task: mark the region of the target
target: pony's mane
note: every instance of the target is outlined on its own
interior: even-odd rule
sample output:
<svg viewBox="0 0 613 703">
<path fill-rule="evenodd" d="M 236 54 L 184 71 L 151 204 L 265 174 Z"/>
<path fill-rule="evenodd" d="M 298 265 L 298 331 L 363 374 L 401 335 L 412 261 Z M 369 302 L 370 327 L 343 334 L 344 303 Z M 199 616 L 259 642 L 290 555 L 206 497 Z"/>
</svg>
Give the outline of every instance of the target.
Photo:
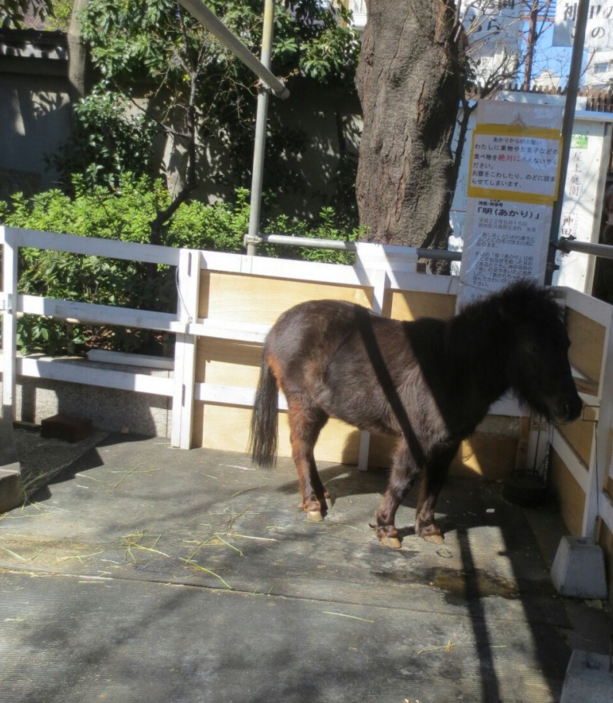
<svg viewBox="0 0 613 703">
<path fill-rule="evenodd" d="M 520 280 L 493 294 L 483 299 L 475 301 L 465 306 L 460 312 L 460 316 L 464 316 L 468 319 L 477 319 L 484 315 L 489 315 L 495 310 L 503 317 L 518 319 L 529 319 L 536 322 L 554 319 L 563 319 L 563 309 L 556 301 L 555 293 L 552 289 L 543 287 L 530 280 Z"/>
</svg>

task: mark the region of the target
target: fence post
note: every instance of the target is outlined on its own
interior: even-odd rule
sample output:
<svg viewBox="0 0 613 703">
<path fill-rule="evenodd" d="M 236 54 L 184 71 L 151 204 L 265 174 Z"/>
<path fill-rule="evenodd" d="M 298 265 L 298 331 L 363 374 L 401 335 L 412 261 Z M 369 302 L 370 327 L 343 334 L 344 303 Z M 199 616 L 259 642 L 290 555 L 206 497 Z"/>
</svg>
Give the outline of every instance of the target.
<svg viewBox="0 0 613 703">
<path fill-rule="evenodd" d="M 603 366 L 599 386 L 600 405 L 597 422 L 594 429 L 588 481 L 582 528 L 582 536 L 592 539 L 596 538 L 597 519 L 602 516 L 600 503 L 605 499 L 603 492 L 607 480 L 609 468 L 607 460 L 609 441 L 613 419 L 613 313 L 607 327 L 607 331 L 603 348 Z"/>
<path fill-rule="evenodd" d="M 197 337 L 189 332 L 189 326 L 188 333 L 176 334 L 175 351 L 175 390 L 173 395 L 171 445 L 186 449 L 191 448 L 195 389 L 195 369 Z M 188 325 L 198 320 L 198 310 L 200 271 L 200 251 L 182 249 L 177 270 L 178 319 Z"/>
<path fill-rule="evenodd" d="M 8 228 L 3 228 L 4 232 L 3 261 L 3 281 L 4 305 L 2 327 L 3 349 L 3 372 L 2 415 L 3 419 L 11 421 L 15 420 L 16 366 L 16 325 L 17 321 L 16 314 L 18 271 L 18 250 L 14 233 Z"/>
</svg>

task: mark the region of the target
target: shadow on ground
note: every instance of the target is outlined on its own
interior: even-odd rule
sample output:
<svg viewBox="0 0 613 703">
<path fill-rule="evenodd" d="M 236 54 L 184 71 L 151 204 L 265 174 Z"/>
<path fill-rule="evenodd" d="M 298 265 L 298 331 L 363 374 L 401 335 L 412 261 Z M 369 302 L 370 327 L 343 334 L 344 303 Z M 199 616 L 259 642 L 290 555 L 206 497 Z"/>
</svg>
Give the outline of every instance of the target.
<svg viewBox="0 0 613 703">
<path fill-rule="evenodd" d="M 611 623 L 608 612 L 558 598 L 553 590 L 542 545 L 563 528 L 551 507 L 530 513 L 502 501 L 500 484 L 452 477 L 441 496 L 438 515 L 447 535 L 441 546 L 407 535 L 400 551 L 380 547 L 369 525 L 386 483 L 385 471 L 358 472 L 353 466 L 321 465 L 322 478 L 335 500 L 325 521 L 314 525 L 296 509 L 299 499 L 293 465 L 283 459 L 274 470 L 254 469 L 242 453 L 172 450 L 165 440 L 109 436 L 56 477 L 25 506 L 0 518 L 0 617 L 5 635 L 0 696 L 15 703 L 100 701 L 306 702 L 326 701 L 439 703 L 450 701 L 557 701 L 572 647 L 605 651 Z M 397 524 L 410 529 L 415 505 L 411 495 L 399 511 Z"/>
</svg>

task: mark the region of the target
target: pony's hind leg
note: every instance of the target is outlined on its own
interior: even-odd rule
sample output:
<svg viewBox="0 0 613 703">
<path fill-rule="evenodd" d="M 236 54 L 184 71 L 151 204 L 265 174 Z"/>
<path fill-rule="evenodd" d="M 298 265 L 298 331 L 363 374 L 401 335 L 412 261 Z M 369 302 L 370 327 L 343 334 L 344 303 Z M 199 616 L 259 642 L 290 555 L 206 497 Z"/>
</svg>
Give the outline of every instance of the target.
<svg viewBox="0 0 613 703">
<path fill-rule="evenodd" d="M 378 539 L 385 545 L 396 549 L 401 547 L 401 541 L 399 533 L 395 525 L 395 516 L 398 508 L 403 499 L 409 492 L 420 469 L 414 460 L 411 452 L 405 440 L 400 439 L 395 452 L 388 486 L 381 503 L 375 514 L 375 525 L 370 525 L 376 529 Z"/>
<path fill-rule="evenodd" d="M 293 459 L 297 469 L 302 500 L 301 507 L 307 514 L 308 518 L 313 521 L 321 521 L 325 515 L 328 507 L 326 502 L 327 494 L 317 470 L 314 455 L 314 447 L 321 430 L 328 420 L 328 415 L 305 394 L 293 394 L 288 397 L 288 416 L 290 427 L 290 439 Z"/>
<path fill-rule="evenodd" d="M 435 543 L 442 543 L 444 539 L 442 532 L 435 520 L 435 507 L 436 501 L 446 479 L 450 465 L 459 447 L 459 442 L 440 446 L 435 448 L 427 464 L 422 481 L 416 512 L 415 530 L 424 540 Z"/>
</svg>

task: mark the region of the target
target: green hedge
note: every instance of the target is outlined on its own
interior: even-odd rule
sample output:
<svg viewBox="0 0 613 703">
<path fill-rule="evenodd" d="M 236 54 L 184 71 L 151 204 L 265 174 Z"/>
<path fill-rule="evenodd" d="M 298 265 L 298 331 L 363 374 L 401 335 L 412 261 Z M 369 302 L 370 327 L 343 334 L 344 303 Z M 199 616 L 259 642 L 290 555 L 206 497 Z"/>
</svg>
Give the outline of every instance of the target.
<svg viewBox="0 0 613 703">
<path fill-rule="evenodd" d="M 115 192 L 102 187 L 86 191 L 79 180 L 75 180 L 75 197 L 70 197 L 58 190 L 52 190 L 27 198 L 20 193 L 7 202 L 0 201 L 0 224 L 29 229 L 144 243 L 150 242 L 150 223 L 169 202 L 169 193 L 160 181 L 153 182 L 147 178 L 136 179 L 127 174 Z M 176 311 L 176 291 L 173 271 L 165 267 L 92 256 L 83 256 L 21 248 L 19 263 L 20 271 L 19 288 L 22 293 L 68 300 L 169 312 Z M 52 355 L 83 352 L 93 347 L 140 353 L 170 353 L 171 341 L 164 335 L 118 327 L 74 326 L 42 317 L 26 315 L 18 321 L 18 346 L 23 353 L 41 352 Z M 242 240 L 248 229 L 249 216 L 248 191 L 239 189 L 234 202 L 209 205 L 194 201 L 182 204 L 164 231 L 163 245 L 229 252 L 245 252 Z M 332 208 L 324 208 L 317 223 L 298 222 L 282 216 L 262 224 L 263 231 L 321 238 L 358 240 L 359 230 L 346 226 Z M 354 257 L 340 252 L 288 247 L 277 248 L 261 246 L 261 255 L 343 263 L 351 263 Z"/>
</svg>

